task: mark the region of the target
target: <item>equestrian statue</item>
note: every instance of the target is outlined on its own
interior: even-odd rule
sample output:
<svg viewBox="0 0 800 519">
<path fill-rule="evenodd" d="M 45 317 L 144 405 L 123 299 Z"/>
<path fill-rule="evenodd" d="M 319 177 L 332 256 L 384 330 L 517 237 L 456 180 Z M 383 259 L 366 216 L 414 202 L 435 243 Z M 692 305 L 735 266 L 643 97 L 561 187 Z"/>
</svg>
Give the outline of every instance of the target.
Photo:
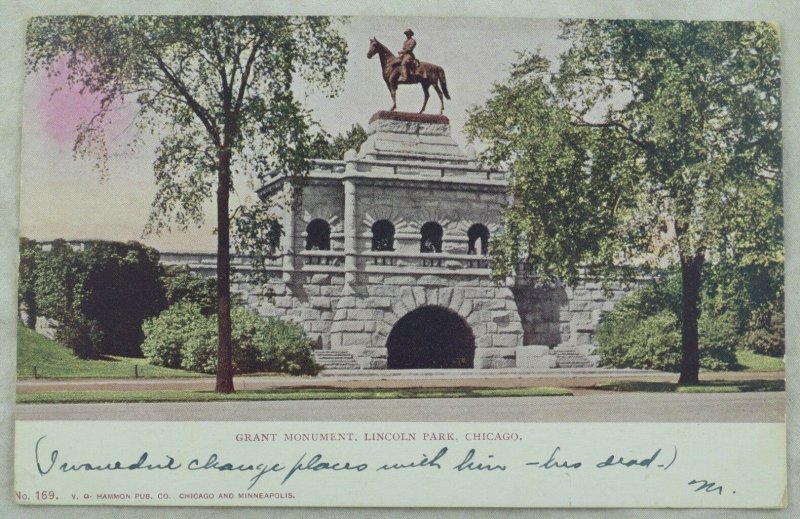
<svg viewBox="0 0 800 519">
<path fill-rule="evenodd" d="M 424 95 L 424 101 L 420 113 L 424 113 L 429 97 L 429 87 L 433 86 L 439 97 L 441 104 L 440 114 L 444 111 L 443 96 L 450 101 L 450 97 L 447 87 L 445 73 L 441 66 L 421 61 L 417 61 L 413 52 L 417 42 L 413 39 L 414 32 L 408 28 L 405 32 L 407 39 L 396 57 L 388 48 L 373 37 L 370 40 L 367 58 L 372 58 L 377 52 L 379 56 L 384 80 L 389 90 L 393 103 L 390 111 L 396 110 L 396 92 L 399 84 L 412 84 L 419 83 L 422 87 Z"/>
</svg>

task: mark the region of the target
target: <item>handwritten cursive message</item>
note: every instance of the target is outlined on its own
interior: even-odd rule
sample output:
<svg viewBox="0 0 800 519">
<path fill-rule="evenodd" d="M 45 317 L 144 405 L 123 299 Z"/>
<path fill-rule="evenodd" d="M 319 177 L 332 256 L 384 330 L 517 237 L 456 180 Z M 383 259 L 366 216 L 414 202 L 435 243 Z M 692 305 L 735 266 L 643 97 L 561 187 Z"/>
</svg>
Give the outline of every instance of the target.
<svg viewBox="0 0 800 519">
<path fill-rule="evenodd" d="M 768 424 L 666 424 L 659 430 L 647 424 L 510 424 L 416 423 L 181 422 L 120 423 L 34 422 L 17 422 L 15 471 L 16 500 L 23 504 L 97 504 L 235 506 L 491 506 L 514 507 L 547 506 L 693 506 L 716 507 L 780 505 L 785 486 L 784 429 Z"/>
</svg>

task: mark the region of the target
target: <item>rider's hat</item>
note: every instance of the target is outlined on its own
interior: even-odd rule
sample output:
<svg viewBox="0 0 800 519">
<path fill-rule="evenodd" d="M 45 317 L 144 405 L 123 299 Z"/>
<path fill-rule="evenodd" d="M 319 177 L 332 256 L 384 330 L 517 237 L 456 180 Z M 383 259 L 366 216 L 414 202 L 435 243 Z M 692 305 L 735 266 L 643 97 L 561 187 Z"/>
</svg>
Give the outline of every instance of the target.
<svg viewBox="0 0 800 519">
<path fill-rule="evenodd" d="M 404 34 L 408 36 L 413 36 L 414 34 L 413 30 L 409 28 L 405 30 Z"/>
</svg>

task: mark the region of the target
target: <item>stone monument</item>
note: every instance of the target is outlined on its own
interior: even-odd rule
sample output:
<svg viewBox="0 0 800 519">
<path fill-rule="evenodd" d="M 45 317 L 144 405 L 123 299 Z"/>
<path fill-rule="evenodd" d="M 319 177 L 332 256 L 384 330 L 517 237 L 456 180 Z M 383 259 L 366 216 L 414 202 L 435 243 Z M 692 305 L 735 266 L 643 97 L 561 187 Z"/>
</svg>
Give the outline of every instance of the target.
<svg viewBox="0 0 800 519">
<path fill-rule="evenodd" d="M 480 166 L 472 153 L 463 151 L 452 138 L 449 121 L 446 116 L 382 111 L 369 118 L 368 137 L 358 151 L 350 150 L 341 161 L 316 160 L 304 187 L 301 205 L 295 209 L 285 202 L 290 185 L 278 172 L 258 192 L 284 208 L 282 255 L 274 260 L 268 286 L 278 296 L 269 298 L 264 287 L 253 286 L 239 277 L 232 288 L 263 315 L 299 321 L 318 346 L 317 360 L 329 369 L 521 368 L 584 367 L 593 365 L 593 337 L 601 312 L 608 310 L 626 292 L 617 285 L 609 297 L 595 280 L 586 280 L 575 288 L 541 282 L 525 268 L 500 283 L 491 278 L 488 238 L 500 230 L 502 210 L 507 202 L 507 174 Z M 197 257 L 187 262 L 197 271 L 213 267 L 214 258 Z M 246 264 L 239 258 L 233 268 L 246 269 Z"/>
</svg>

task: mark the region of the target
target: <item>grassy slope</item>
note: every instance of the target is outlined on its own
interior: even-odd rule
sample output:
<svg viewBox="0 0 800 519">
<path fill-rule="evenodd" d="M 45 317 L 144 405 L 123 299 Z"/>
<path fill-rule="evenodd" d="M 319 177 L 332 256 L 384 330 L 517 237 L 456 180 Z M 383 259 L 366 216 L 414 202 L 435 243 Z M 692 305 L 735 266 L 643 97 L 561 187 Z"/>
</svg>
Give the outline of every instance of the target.
<svg viewBox="0 0 800 519">
<path fill-rule="evenodd" d="M 26 327 L 18 325 L 17 359 L 17 378 L 33 378 L 33 366 L 37 368 L 38 377 L 43 378 L 134 378 L 134 366 L 138 366 L 139 377 L 146 378 L 190 377 L 200 376 L 199 374 L 149 365 L 143 358 L 109 357 L 105 360 L 83 360 L 73 355 L 69 349 L 34 332 Z"/>
<path fill-rule="evenodd" d="M 737 359 L 738 363 L 745 367 L 744 371 L 756 371 L 760 372 L 777 371 L 781 371 L 785 369 L 785 364 L 783 359 L 759 354 L 746 350 L 739 350 L 737 353 Z"/>
</svg>

